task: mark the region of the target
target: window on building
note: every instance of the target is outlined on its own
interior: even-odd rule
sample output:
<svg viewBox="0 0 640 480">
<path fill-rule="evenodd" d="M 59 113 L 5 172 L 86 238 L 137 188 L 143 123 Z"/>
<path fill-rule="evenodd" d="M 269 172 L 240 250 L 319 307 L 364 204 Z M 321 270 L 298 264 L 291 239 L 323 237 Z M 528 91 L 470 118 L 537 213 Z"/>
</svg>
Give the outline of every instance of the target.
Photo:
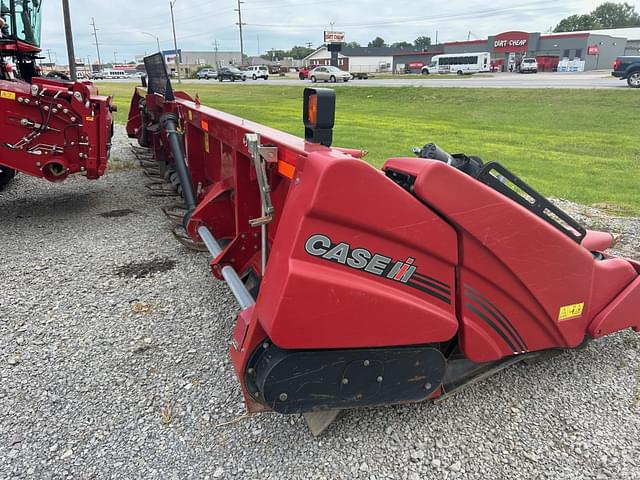
<svg viewBox="0 0 640 480">
<path fill-rule="evenodd" d="M 570 56 L 570 51 L 569 49 L 565 49 L 563 52 L 563 57 L 569 58 Z"/>
<path fill-rule="evenodd" d="M 582 56 L 582 49 L 576 49 L 575 56 L 575 58 L 581 58 Z"/>
</svg>

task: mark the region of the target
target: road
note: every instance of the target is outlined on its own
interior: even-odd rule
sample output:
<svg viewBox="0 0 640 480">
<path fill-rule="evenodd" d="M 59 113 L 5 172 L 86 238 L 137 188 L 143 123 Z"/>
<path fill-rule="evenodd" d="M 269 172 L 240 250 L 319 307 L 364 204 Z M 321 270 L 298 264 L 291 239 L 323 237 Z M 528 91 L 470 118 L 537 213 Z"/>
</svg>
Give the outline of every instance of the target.
<svg viewBox="0 0 640 480">
<path fill-rule="evenodd" d="M 435 75 L 422 78 L 408 77 L 372 79 L 366 80 L 353 80 L 343 85 L 351 87 L 452 87 L 475 88 L 544 88 L 597 89 L 613 89 L 628 88 L 626 82 L 611 77 L 609 71 L 593 71 L 580 73 L 549 73 L 527 74 L 501 73 L 488 75 L 478 75 L 466 77 Z M 311 85 L 310 81 L 306 80 L 302 81 L 290 78 L 272 77 L 267 81 L 261 80 L 241 82 L 237 82 L 233 84 L 250 85 Z M 202 80 L 183 80 L 184 83 L 203 83 L 208 81 Z M 224 85 L 232 82 L 223 82 Z"/>
</svg>

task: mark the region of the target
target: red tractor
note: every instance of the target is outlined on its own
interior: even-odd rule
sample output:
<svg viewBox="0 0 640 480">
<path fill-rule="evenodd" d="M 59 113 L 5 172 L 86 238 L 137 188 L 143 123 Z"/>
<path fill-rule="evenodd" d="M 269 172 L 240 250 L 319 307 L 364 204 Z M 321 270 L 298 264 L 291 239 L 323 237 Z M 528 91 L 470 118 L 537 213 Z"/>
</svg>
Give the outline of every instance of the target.
<svg viewBox="0 0 640 480">
<path fill-rule="evenodd" d="M 88 82 L 74 82 L 64 78 L 42 78 L 36 62 L 40 50 L 41 12 L 42 0 L 1 0 L 0 8 L 0 188 L 11 182 L 17 171 L 59 183 L 73 173 L 79 173 L 90 179 L 96 179 L 104 173 L 109 156 L 113 129 L 112 113 L 115 109 L 111 97 L 100 96 L 96 87 Z"/>
</svg>

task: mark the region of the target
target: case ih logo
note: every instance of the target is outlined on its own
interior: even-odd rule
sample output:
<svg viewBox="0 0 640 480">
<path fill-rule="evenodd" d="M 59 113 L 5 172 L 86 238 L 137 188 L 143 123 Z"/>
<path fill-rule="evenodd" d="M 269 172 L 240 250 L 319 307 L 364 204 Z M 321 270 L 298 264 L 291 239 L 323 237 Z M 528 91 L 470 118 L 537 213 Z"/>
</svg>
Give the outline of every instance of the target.
<svg viewBox="0 0 640 480">
<path fill-rule="evenodd" d="M 310 255 L 341 264 L 357 270 L 363 270 L 378 276 L 382 276 L 406 284 L 417 269 L 413 264 L 416 259 L 408 258 L 405 262 L 399 261 L 393 263 L 392 259 L 383 255 L 371 253 L 368 249 L 358 248 L 353 249 L 348 243 L 333 244 L 329 237 L 322 235 L 313 235 L 307 241 L 305 245 L 305 249 Z"/>
<path fill-rule="evenodd" d="M 354 248 L 346 242 L 334 244 L 329 237 L 320 234 L 310 236 L 305 245 L 305 251 L 310 255 L 357 270 L 363 271 L 384 278 L 401 283 L 437 298 L 448 304 L 451 303 L 450 294 L 450 286 L 432 277 L 419 273 L 414 263 L 415 259 L 410 257 L 403 261 L 398 261 L 381 254 L 374 253 L 364 248 Z"/>
</svg>

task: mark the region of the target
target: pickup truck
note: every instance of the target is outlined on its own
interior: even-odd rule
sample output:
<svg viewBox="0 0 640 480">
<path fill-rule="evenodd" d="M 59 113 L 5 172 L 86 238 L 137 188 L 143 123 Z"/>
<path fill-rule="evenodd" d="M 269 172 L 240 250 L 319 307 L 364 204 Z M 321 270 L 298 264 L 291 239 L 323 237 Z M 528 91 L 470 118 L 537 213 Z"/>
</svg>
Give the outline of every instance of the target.
<svg viewBox="0 0 640 480">
<path fill-rule="evenodd" d="M 633 88 L 640 88 L 640 56 L 621 56 L 616 59 L 613 65 L 613 70 L 612 75 L 617 78 L 622 79 L 626 79 L 629 86 Z"/>
<path fill-rule="evenodd" d="M 298 74 L 299 80 L 304 80 L 309 78 L 309 72 L 316 66 L 311 66 L 309 67 L 302 67 L 298 70 Z"/>
</svg>

